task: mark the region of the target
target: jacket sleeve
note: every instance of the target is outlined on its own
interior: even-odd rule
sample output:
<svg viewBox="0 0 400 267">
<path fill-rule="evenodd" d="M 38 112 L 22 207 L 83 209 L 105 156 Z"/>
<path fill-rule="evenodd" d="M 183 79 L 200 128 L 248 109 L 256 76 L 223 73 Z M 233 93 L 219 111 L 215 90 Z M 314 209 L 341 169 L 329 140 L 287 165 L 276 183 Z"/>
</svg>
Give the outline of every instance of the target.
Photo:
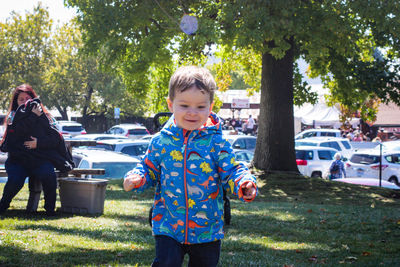
<svg viewBox="0 0 400 267">
<path fill-rule="evenodd" d="M 45 114 L 42 114 L 41 116 L 37 118 L 38 126 L 43 128 L 39 131 L 43 133 L 39 135 L 37 138 L 37 145 L 38 149 L 50 149 L 58 147 L 62 138 L 63 138 L 59 131 L 52 127 L 50 124 L 49 120 Z"/>
<path fill-rule="evenodd" d="M 124 179 L 133 174 L 139 174 L 144 180 L 139 187 L 133 189 L 132 191 L 141 192 L 150 187 L 156 185 L 160 178 L 160 174 L 161 170 L 159 160 L 155 155 L 157 150 L 156 148 L 156 138 L 153 138 L 150 144 L 144 157 L 139 164 L 125 175 Z"/>
<path fill-rule="evenodd" d="M 221 136 L 217 136 L 215 143 L 215 147 L 216 159 L 218 167 L 218 171 L 221 178 L 222 184 L 225 190 L 237 196 L 240 200 L 248 202 L 248 201 L 243 199 L 243 194 L 240 187 L 243 183 L 248 181 L 252 183 L 257 190 L 258 195 L 258 190 L 255 176 L 252 175 L 248 168 L 241 163 L 236 162 L 234 154 L 230 143 Z"/>
</svg>

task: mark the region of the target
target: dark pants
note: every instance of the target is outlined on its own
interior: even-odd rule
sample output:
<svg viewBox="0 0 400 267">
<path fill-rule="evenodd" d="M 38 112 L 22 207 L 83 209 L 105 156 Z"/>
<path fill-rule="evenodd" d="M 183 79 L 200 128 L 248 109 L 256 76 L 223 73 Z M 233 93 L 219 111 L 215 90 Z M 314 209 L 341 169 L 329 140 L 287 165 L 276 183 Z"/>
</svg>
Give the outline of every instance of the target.
<svg viewBox="0 0 400 267">
<path fill-rule="evenodd" d="M 8 209 L 12 200 L 15 196 L 22 188 L 27 177 L 33 177 L 38 180 L 42 183 L 45 201 L 44 209 L 48 212 L 52 212 L 55 210 L 56 196 L 57 182 L 56 175 L 54 171 L 54 166 L 49 162 L 45 162 L 35 168 L 29 169 L 20 164 L 9 162 L 8 159 L 5 163 L 5 168 L 8 175 L 8 179 L 4 188 L 2 198 L 0 202 L 0 212 Z"/>
<path fill-rule="evenodd" d="M 152 266 L 157 267 L 161 266 L 164 267 L 177 267 L 182 266 L 183 259 L 186 252 L 189 256 L 189 260 L 188 267 L 213 267 L 217 266 L 219 259 L 220 253 L 221 241 L 219 240 L 214 242 L 195 244 L 188 245 L 179 243 L 171 237 L 160 235 L 155 236 L 156 244 L 156 257 L 153 262 Z"/>
</svg>

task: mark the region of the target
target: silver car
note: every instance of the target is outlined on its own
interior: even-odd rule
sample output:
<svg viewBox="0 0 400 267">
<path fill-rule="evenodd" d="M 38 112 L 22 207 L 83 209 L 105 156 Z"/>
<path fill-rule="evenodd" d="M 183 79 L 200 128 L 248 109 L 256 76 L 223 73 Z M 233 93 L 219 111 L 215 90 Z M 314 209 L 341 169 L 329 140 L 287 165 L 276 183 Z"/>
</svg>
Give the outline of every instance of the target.
<svg viewBox="0 0 400 267">
<path fill-rule="evenodd" d="M 380 165 L 380 153 L 379 149 L 372 149 L 370 150 L 364 150 L 355 152 L 348 162 L 346 162 L 345 166 L 347 177 L 355 177 L 372 178 L 379 179 Z M 381 174 L 382 180 L 388 181 L 399 185 L 400 179 L 400 151 L 383 151 L 382 153 Z"/>
<path fill-rule="evenodd" d="M 93 175 L 89 178 L 109 178 L 113 179 L 118 178 L 123 178 L 126 173 L 137 166 L 139 160 L 121 153 L 99 149 L 88 149 L 74 148 L 72 152 L 73 159 L 76 166 L 83 169 L 100 168 L 105 170 L 105 175 Z"/>
</svg>

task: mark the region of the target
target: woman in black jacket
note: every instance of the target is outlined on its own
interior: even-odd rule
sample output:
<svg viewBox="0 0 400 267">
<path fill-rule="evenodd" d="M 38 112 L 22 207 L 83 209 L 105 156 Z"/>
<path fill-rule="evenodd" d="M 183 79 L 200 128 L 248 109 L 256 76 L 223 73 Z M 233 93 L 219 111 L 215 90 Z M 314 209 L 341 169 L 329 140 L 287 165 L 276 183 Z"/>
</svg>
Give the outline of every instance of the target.
<svg viewBox="0 0 400 267">
<path fill-rule="evenodd" d="M 40 156 L 54 149 L 59 143 L 59 137 L 51 131 L 50 124 L 53 120 L 44 107 L 37 98 L 37 95 L 30 85 L 24 84 L 17 87 L 14 91 L 11 101 L 5 124 L 7 126 L 1 145 L 1 150 L 8 153 L 8 158 L 4 165 L 8 175 L 8 179 L 4 188 L 2 198 L 0 202 L 0 214 L 8 209 L 13 198 L 23 187 L 26 177 L 33 177 L 40 180 L 42 184 L 44 193 L 46 214 L 51 216 L 55 214 L 56 193 L 57 183 L 56 176 L 53 163 L 48 159 Z"/>
</svg>

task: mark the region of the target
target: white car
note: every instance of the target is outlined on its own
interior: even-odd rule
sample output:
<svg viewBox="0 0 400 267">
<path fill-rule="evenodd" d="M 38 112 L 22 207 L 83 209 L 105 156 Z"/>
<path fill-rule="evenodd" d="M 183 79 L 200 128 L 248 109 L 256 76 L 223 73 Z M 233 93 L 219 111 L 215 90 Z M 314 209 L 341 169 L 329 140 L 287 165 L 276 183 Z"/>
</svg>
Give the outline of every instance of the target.
<svg viewBox="0 0 400 267">
<path fill-rule="evenodd" d="M 346 173 L 347 177 L 355 177 L 372 178 L 379 179 L 380 163 L 380 153 L 379 149 L 372 149 L 370 150 L 364 150 L 356 152 L 353 155 L 345 164 Z M 397 185 L 400 185 L 400 151 L 382 151 L 381 176 L 382 180 L 388 181 Z"/>
<path fill-rule="evenodd" d="M 131 139 L 139 139 L 145 136 L 150 134 L 146 127 L 143 126 L 138 124 L 120 124 L 112 127 L 108 130 L 105 132 L 108 134 L 112 134 L 123 135 Z"/>
<path fill-rule="evenodd" d="M 114 151 L 123 153 L 135 158 L 140 159 L 144 156 L 151 141 L 147 140 L 141 140 L 121 139 L 112 139 L 108 140 L 103 140 L 97 141 L 97 145 L 93 148 L 102 148 L 102 149 Z"/>
<path fill-rule="evenodd" d="M 295 135 L 295 140 L 313 137 L 341 137 L 341 133 L 340 130 L 334 129 L 308 129 Z"/>
<path fill-rule="evenodd" d="M 128 156 L 126 154 L 98 149 L 88 149 L 74 148 L 72 152 L 73 159 L 77 168 L 88 169 L 96 168 L 100 168 L 105 170 L 105 175 L 92 175 L 88 178 L 123 178 L 126 173 L 132 169 L 135 168 L 139 161 L 138 159 Z"/>
<path fill-rule="evenodd" d="M 82 135 L 78 135 L 70 139 L 72 140 L 92 140 L 97 141 L 101 140 L 118 139 L 129 139 L 125 136 L 120 135 L 102 134 L 86 134 Z"/>
<path fill-rule="evenodd" d="M 56 123 L 55 125 L 58 130 L 63 136 L 67 137 L 71 137 L 83 134 L 86 134 L 86 131 L 81 124 L 75 121 L 69 121 L 59 120 L 61 121 L 56 121 Z"/>
<path fill-rule="evenodd" d="M 383 150 L 400 151 L 400 141 L 396 140 L 397 141 L 387 141 L 382 143 L 382 148 Z M 379 149 L 380 144 L 379 144 L 374 148 Z"/>
<path fill-rule="evenodd" d="M 299 146 L 295 147 L 297 167 L 302 175 L 312 177 L 322 177 L 326 176 L 329 171 L 329 168 L 334 160 L 334 156 L 338 151 L 332 148 L 325 147 L 311 146 Z"/>
<path fill-rule="evenodd" d="M 348 139 L 344 138 L 329 137 L 312 137 L 314 138 L 309 138 L 305 139 L 295 140 L 295 147 L 300 146 L 315 146 L 328 147 L 336 149 L 340 154 L 341 152 L 342 157 L 347 159 L 350 158 L 354 151 L 353 148 Z"/>
</svg>

